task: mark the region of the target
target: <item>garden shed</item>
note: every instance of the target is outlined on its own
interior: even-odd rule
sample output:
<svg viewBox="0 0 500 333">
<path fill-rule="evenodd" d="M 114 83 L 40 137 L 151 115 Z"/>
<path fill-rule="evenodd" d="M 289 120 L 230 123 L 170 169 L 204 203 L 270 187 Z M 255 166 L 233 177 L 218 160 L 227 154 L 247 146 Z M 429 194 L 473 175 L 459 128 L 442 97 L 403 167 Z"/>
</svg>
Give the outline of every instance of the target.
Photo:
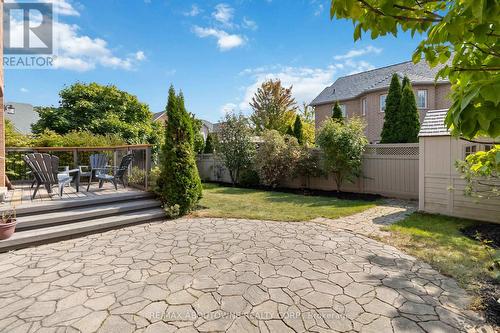
<svg viewBox="0 0 500 333">
<path fill-rule="evenodd" d="M 491 149 L 492 145 L 485 140 L 481 143 L 462 140 L 452 136 L 446 127 L 444 121 L 448 110 L 434 110 L 428 112 L 422 124 L 420 133 L 419 174 L 419 210 L 427 212 L 486 221 L 500 223 L 500 198 L 474 198 L 464 195 L 465 181 L 457 171 L 455 165 L 456 160 L 463 160 L 467 155 L 478 151 Z"/>
</svg>

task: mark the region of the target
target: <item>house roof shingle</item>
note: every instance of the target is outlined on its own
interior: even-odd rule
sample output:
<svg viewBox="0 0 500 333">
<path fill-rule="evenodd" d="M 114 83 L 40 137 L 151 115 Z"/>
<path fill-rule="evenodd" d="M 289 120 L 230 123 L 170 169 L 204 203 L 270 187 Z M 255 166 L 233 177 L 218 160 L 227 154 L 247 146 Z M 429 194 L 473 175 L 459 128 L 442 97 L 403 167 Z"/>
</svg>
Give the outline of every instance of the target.
<svg viewBox="0 0 500 333">
<path fill-rule="evenodd" d="M 389 87 L 392 76 L 395 72 L 402 78 L 407 75 L 412 83 L 434 83 L 437 72 L 443 67 L 438 65 L 434 68 L 430 68 L 424 60 L 416 64 L 410 61 L 402 63 L 393 65 L 338 78 L 332 85 L 326 88 L 311 102 L 310 106 L 315 106 L 354 98 L 368 91 L 386 88 Z M 448 80 L 440 80 L 436 82 L 441 83 L 448 82 Z"/>
<path fill-rule="evenodd" d="M 447 127 L 445 123 L 445 119 L 448 111 L 448 108 L 443 110 L 431 110 L 427 112 L 423 122 L 421 125 L 421 129 L 419 135 L 420 137 L 431 136 L 449 136 L 450 132 Z"/>
</svg>

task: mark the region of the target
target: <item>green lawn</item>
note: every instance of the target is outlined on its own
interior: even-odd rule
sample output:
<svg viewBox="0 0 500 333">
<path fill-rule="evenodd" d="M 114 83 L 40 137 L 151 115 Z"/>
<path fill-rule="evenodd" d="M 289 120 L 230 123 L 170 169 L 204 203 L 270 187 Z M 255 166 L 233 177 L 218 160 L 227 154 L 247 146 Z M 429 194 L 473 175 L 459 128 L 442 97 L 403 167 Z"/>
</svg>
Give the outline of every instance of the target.
<svg viewBox="0 0 500 333">
<path fill-rule="evenodd" d="M 392 233 L 385 241 L 428 263 L 443 274 L 454 278 L 464 287 L 473 291 L 479 284 L 480 279 L 490 274 L 487 268 L 489 264 L 489 257 L 486 249 L 480 242 L 472 240 L 461 233 L 460 229 L 480 222 L 436 215 L 415 213 L 404 220 L 386 228 Z"/>
<path fill-rule="evenodd" d="M 200 202 L 200 208 L 193 213 L 194 216 L 201 217 L 217 217 L 272 220 L 279 221 L 307 221 L 319 217 L 324 217 L 333 219 L 361 212 L 369 208 L 376 206 L 377 202 L 372 202 L 357 200 L 347 200 L 321 196 L 308 196 L 286 193 L 228 187 L 224 187 L 212 184 L 204 184 L 203 198 Z"/>
</svg>

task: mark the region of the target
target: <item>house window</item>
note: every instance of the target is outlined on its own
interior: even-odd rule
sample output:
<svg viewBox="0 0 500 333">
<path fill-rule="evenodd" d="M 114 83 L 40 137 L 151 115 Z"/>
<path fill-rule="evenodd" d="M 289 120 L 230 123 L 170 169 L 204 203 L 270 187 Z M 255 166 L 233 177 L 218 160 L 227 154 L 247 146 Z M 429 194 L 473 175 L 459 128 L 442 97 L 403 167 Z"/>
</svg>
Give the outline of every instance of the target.
<svg viewBox="0 0 500 333">
<path fill-rule="evenodd" d="M 487 145 L 484 145 L 484 151 L 487 152 L 494 148 L 494 146 L 489 144 L 485 144 Z"/>
<path fill-rule="evenodd" d="M 362 100 L 362 116 L 366 116 L 367 108 L 367 100 L 368 99 L 364 98 Z"/>
<path fill-rule="evenodd" d="M 346 107 L 343 103 L 342 105 L 341 103 L 340 108 L 342 112 L 342 116 L 343 118 L 347 118 L 347 112 Z"/>
<path fill-rule="evenodd" d="M 380 95 L 380 112 L 385 112 L 386 106 L 386 102 L 387 94 L 382 94 L 384 95 Z"/>
<path fill-rule="evenodd" d="M 466 146 L 465 149 L 465 157 L 466 157 L 477 152 L 477 146 L 475 145 L 469 145 L 471 146 Z"/>
<path fill-rule="evenodd" d="M 422 109 L 428 108 L 427 107 L 427 90 L 418 90 L 417 93 L 417 108 Z"/>
</svg>

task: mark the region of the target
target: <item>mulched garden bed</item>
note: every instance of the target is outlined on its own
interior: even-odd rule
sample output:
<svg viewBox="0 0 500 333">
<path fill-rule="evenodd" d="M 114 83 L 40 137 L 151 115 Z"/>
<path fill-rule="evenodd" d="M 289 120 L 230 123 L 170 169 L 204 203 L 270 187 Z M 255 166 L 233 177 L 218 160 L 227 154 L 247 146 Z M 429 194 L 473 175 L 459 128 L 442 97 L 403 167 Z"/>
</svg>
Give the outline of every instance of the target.
<svg viewBox="0 0 500 333">
<path fill-rule="evenodd" d="M 498 301 L 500 298 L 500 285 L 498 282 L 491 280 L 485 281 L 480 290 L 479 293 L 483 301 L 484 313 L 486 317 L 487 322 L 500 328 L 500 304 Z"/>
<path fill-rule="evenodd" d="M 482 282 L 479 293 L 483 301 L 484 313 L 488 323 L 500 328 L 500 303 L 497 301 L 500 300 L 500 282 L 490 279 L 489 279 Z M 490 242 L 489 245 L 493 248 L 500 249 L 500 224 L 486 223 L 481 223 L 460 230 L 462 233 L 469 238 L 475 240 L 486 240 Z"/>
<path fill-rule="evenodd" d="M 499 250 L 500 246 L 500 224 L 486 223 L 483 223 L 475 225 L 462 229 L 461 232 L 468 237 L 474 240 L 478 240 L 476 236 L 479 232 L 481 239 L 491 241 L 490 246 Z"/>
</svg>

